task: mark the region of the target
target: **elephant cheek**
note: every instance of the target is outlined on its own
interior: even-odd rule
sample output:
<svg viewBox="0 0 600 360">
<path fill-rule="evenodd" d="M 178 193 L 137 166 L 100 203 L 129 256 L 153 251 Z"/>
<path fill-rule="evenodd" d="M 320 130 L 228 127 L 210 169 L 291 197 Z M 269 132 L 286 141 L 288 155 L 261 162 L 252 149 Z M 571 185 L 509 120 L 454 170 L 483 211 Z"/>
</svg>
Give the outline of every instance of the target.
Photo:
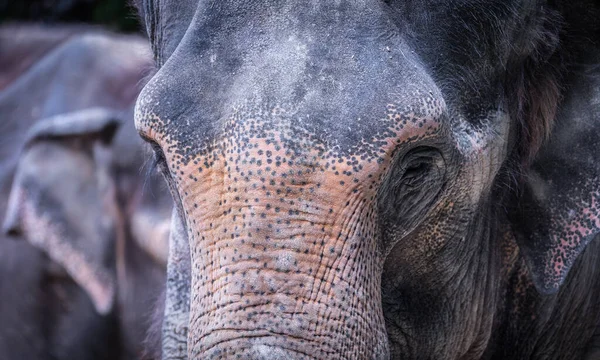
<svg viewBox="0 0 600 360">
<path fill-rule="evenodd" d="M 113 273 L 107 268 L 73 245 L 75 240 L 81 241 L 81 239 L 73 239 L 74 235 L 65 230 L 62 223 L 54 221 L 49 215 L 37 209 L 32 201 L 26 196 L 22 196 L 22 208 L 21 219 L 24 235 L 31 244 L 42 250 L 54 261 L 62 266 L 73 280 L 88 294 L 97 312 L 102 315 L 110 313 L 114 304 L 116 288 Z"/>
</svg>

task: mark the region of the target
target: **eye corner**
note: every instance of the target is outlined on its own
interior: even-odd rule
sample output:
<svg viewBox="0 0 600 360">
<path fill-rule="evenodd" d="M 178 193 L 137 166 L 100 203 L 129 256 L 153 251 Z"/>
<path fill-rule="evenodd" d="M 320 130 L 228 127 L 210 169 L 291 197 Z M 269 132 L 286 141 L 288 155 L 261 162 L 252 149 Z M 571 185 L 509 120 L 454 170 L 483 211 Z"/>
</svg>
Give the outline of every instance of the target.
<svg viewBox="0 0 600 360">
<path fill-rule="evenodd" d="M 152 147 L 156 142 L 142 130 L 138 129 L 138 134 L 143 141 L 148 145 Z"/>
</svg>

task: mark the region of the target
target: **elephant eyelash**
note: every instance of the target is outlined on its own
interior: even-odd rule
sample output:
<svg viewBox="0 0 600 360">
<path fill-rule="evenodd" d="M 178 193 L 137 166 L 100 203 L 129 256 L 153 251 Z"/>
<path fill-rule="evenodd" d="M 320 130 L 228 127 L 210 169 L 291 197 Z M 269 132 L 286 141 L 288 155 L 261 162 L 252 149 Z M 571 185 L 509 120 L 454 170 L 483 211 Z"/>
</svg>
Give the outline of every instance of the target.
<svg viewBox="0 0 600 360">
<path fill-rule="evenodd" d="M 149 145 L 152 150 L 153 155 L 149 157 L 148 164 L 148 171 L 146 175 L 147 179 L 152 176 L 156 174 L 160 174 L 164 180 L 170 192 L 174 199 L 175 199 L 178 193 L 175 190 L 175 185 L 168 166 L 165 155 L 160 146 L 151 140 L 144 139 Z"/>
<path fill-rule="evenodd" d="M 177 206 L 181 207 L 181 200 L 170 172 L 165 155 L 161 147 L 157 143 L 150 139 L 149 139 L 142 135 L 141 138 L 146 142 L 148 151 L 152 151 L 152 156 L 148 157 L 146 179 L 158 173 L 160 173 L 165 181 L 170 193 L 172 197 L 178 205 Z"/>
<path fill-rule="evenodd" d="M 153 166 L 160 172 L 165 176 L 169 175 L 170 172 L 167 163 L 164 153 L 160 147 L 160 146 L 154 143 L 151 144 L 151 145 L 153 153 L 152 161 L 154 165 Z"/>
<path fill-rule="evenodd" d="M 147 152 L 151 152 L 153 156 L 147 156 L 148 159 L 145 165 L 146 169 L 147 169 L 146 174 L 147 177 L 157 173 L 160 173 L 168 180 L 170 173 L 164 153 L 161 147 L 157 143 L 152 140 L 145 137 L 144 135 L 140 137 L 146 142 L 147 146 Z"/>
<path fill-rule="evenodd" d="M 143 190 L 144 192 L 148 191 L 152 192 L 152 187 L 148 185 L 151 184 L 156 180 L 156 176 L 161 172 L 159 167 L 158 160 L 154 154 L 153 150 L 151 150 L 151 146 L 148 140 L 141 137 L 146 142 L 143 147 L 143 152 L 145 156 L 145 160 L 139 172 L 144 175 L 143 178 Z M 149 154 L 152 152 L 152 155 Z"/>
<path fill-rule="evenodd" d="M 152 176 L 158 172 L 159 172 L 158 163 L 157 158 L 153 155 L 149 157 L 148 157 L 145 164 L 144 163 L 145 173 L 145 177 L 148 178 L 152 177 Z"/>
</svg>

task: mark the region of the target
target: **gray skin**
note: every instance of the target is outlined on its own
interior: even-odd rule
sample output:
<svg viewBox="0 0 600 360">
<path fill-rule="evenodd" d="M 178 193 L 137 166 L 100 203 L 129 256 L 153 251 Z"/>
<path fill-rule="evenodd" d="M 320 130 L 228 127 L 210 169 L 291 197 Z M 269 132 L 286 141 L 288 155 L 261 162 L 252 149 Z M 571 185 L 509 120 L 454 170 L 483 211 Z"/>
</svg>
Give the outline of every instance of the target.
<svg viewBox="0 0 600 360">
<path fill-rule="evenodd" d="M 136 128 L 152 144 L 178 209 L 175 221 L 185 224 L 189 246 L 191 277 L 187 347 L 165 357 L 197 359 L 593 359 L 600 316 L 600 245 L 593 240 L 600 231 L 600 163 L 597 158 L 600 135 L 600 9 L 595 2 L 506 0 L 438 1 L 159 1 L 144 0 L 138 4 L 151 41 L 158 69 L 137 99 Z"/>
<path fill-rule="evenodd" d="M 0 107 L 3 118 L 0 151 L 1 217 L 5 220 L 1 245 L 0 286 L 5 289 L 0 314 L 0 359 L 136 359 L 140 356 L 154 298 L 164 285 L 169 215 L 172 206 L 163 186 L 140 170 L 144 162 L 142 142 L 137 138 L 131 119 L 133 102 L 148 63 L 144 41 L 132 36 L 120 37 L 106 33 L 75 28 L 45 28 L 12 27 L 0 29 L 0 37 L 20 40 L 2 42 L 0 57 L 7 66 L 1 69 L 0 78 L 13 80 L 0 91 Z M 22 54 L 28 66 L 8 60 L 12 54 Z M 34 195 L 37 201 L 26 201 L 23 196 Z M 43 231 L 44 224 L 57 231 Z M 113 150 L 120 156 L 111 157 Z"/>
<path fill-rule="evenodd" d="M 185 227 L 180 221 L 175 208 L 172 215 L 172 228 L 170 229 L 169 246 L 169 254 L 167 270 L 167 280 L 165 298 L 164 314 L 161 331 L 161 349 L 160 353 L 162 360 L 175 360 L 185 358 L 182 354 L 187 353 L 187 341 L 189 317 L 191 275 L 189 245 Z"/>
</svg>

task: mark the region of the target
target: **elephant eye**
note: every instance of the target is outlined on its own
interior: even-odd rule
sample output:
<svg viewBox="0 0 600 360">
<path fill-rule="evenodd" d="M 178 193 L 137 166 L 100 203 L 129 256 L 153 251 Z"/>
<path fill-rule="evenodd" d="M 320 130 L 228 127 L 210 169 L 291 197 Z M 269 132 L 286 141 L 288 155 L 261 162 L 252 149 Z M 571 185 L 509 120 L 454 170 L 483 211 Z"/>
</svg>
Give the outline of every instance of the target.
<svg viewBox="0 0 600 360">
<path fill-rule="evenodd" d="M 183 214 L 183 210 L 181 199 L 174 179 L 171 173 L 165 154 L 160 145 L 153 140 L 148 138 L 142 134 L 140 134 L 141 138 L 151 147 L 153 153 L 147 176 L 152 173 L 157 169 L 165 181 L 176 207 L 178 207 Z"/>
<path fill-rule="evenodd" d="M 440 151 L 436 148 L 423 146 L 411 150 L 405 154 L 393 168 L 388 178 L 382 187 L 379 196 L 381 200 L 381 210 L 386 218 L 395 226 L 407 231 L 427 212 L 438 197 L 444 185 L 445 177 L 445 161 Z"/>
<path fill-rule="evenodd" d="M 420 187 L 439 178 L 444 167 L 444 163 L 442 155 L 438 150 L 430 147 L 418 147 L 407 153 L 402 160 L 400 166 L 400 172 L 399 176 L 395 176 L 396 186 L 401 188 L 402 186 L 413 188 Z"/>
<path fill-rule="evenodd" d="M 170 178 L 170 173 L 166 159 L 166 158 L 162 149 L 154 140 L 148 138 L 142 134 L 140 134 L 141 138 L 149 145 L 152 151 L 152 155 L 150 164 L 148 167 L 149 170 L 148 173 L 152 173 L 157 169 L 163 176 L 168 183 Z"/>
<path fill-rule="evenodd" d="M 153 161 L 155 165 L 163 175 L 163 176 L 167 177 L 169 175 L 169 171 L 166 159 L 164 153 L 159 145 L 151 141 L 151 145 L 153 153 Z"/>
<path fill-rule="evenodd" d="M 407 166 L 404 172 L 402 181 L 405 186 L 417 187 L 423 184 L 423 181 L 426 177 L 428 173 L 432 168 L 431 164 L 421 159 L 413 162 Z"/>
</svg>

